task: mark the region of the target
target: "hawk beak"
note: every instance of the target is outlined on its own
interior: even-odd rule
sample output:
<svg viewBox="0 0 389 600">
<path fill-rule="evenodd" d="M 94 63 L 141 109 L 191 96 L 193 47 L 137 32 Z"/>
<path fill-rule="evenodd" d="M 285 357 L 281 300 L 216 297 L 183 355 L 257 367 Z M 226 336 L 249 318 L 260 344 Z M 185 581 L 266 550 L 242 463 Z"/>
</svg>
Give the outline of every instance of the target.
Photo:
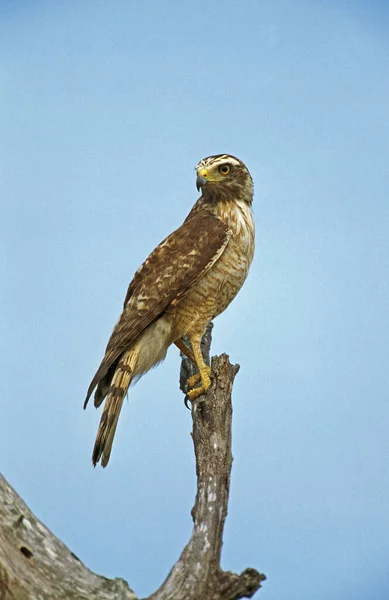
<svg viewBox="0 0 389 600">
<path fill-rule="evenodd" d="M 206 179 L 207 175 L 207 173 L 206 169 L 204 169 L 199 173 L 198 173 L 196 181 L 196 186 L 198 191 L 205 185 L 207 184 L 208 180 Z"/>
</svg>

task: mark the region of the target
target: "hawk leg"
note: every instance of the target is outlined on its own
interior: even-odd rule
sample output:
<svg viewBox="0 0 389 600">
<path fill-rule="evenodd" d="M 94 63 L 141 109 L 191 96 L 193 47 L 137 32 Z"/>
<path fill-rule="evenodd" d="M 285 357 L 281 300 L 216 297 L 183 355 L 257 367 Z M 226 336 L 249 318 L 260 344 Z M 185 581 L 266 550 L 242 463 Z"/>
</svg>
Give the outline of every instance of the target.
<svg viewBox="0 0 389 600">
<path fill-rule="evenodd" d="M 187 380 L 190 387 L 201 381 L 201 386 L 189 390 L 187 394 L 188 398 L 192 401 L 204 393 L 208 389 L 211 384 L 210 374 L 211 372 L 211 368 L 205 364 L 200 347 L 201 337 L 202 336 L 197 335 L 193 336 L 190 336 L 190 341 L 193 351 L 194 361 L 200 373 L 194 375 Z"/>
<path fill-rule="evenodd" d="M 211 381 L 210 378 L 211 368 L 205 364 L 201 351 L 200 346 L 201 337 L 194 336 L 189 338 L 194 352 L 188 347 L 182 339 L 179 339 L 174 342 L 181 352 L 186 356 L 196 365 L 199 370 L 199 372 L 188 378 L 187 382 L 190 389 L 192 387 L 201 381 L 202 385 L 199 387 L 191 389 L 187 392 L 187 395 L 191 401 L 203 394 L 210 385 Z"/>
<path fill-rule="evenodd" d="M 182 338 L 180 338 L 174 342 L 175 344 L 184 355 L 188 358 L 196 365 L 196 360 L 194 355 L 190 348 L 186 345 Z"/>
</svg>

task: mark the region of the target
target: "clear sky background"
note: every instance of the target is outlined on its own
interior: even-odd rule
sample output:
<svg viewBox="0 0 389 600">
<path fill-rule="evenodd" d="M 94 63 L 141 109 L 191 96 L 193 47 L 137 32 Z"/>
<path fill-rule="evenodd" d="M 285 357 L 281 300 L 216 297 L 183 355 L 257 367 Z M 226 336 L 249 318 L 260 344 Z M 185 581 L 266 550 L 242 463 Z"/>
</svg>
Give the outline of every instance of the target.
<svg viewBox="0 0 389 600">
<path fill-rule="evenodd" d="M 388 301 L 389 249 L 389 4 L 385 1 L 154 1 L 14 2 L 3 0 L 0 5 L 2 284 L 1 326 L 2 416 L 0 443 L 1 471 L 42 521 L 92 569 L 107 576 L 123 576 L 140 596 L 151 594 L 162 582 L 190 536 L 195 483 L 190 417 L 178 388 L 179 354 L 173 347 L 164 363 L 133 387 L 123 410 L 109 468 L 92 468 L 90 457 L 100 414 L 91 406 L 84 413 L 82 406 L 88 384 L 101 359 L 133 273 L 159 241 L 181 224 L 197 197 L 194 167 L 201 158 L 216 153 L 232 153 L 245 161 L 255 180 L 256 255 L 248 280 L 234 304 L 215 321 L 213 353 L 226 352 L 242 366 L 234 387 L 233 466 L 231 494 L 221 566 L 238 572 L 252 565 L 268 576 L 258 597 L 264 600 L 380 600 L 389 599 L 389 305 Z"/>
</svg>

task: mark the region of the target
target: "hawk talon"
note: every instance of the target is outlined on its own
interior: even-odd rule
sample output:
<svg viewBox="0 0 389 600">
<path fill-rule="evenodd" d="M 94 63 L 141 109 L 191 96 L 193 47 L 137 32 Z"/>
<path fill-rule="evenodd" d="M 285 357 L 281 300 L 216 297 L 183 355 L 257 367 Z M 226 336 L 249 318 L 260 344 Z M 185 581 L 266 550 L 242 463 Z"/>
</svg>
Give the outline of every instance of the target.
<svg viewBox="0 0 389 600">
<path fill-rule="evenodd" d="M 204 387 L 200 386 L 201 387 L 194 388 L 188 391 L 187 394 L 188 399 L 192 402 L 197 398 L 205 393 L 206 389 L 205 391 Z"/>
<path fill-rule="evenodd" d="M 205 368 L 204 369 L 188 378 L 187 383 L 189 387 L 189 388 L 193 388 L 195 384 L 199 383 L 201 380 L 205 388 L 209 387 L 210 383 L 210 379 L 211 369 L 209 366 L 205 366 Z"/>
<path fill-rule="evenodd" d="M 199 372 L 189 377 L 187 381 L 187 384 L 189 388 L 193 388 L 200 380 L 201 382 L 201 375 Z"/>
<path fill-rule="evenodd" d="M 187 394 L 184 400 L 185 405 L 188 410 L 192 411 L 195 406 L 203 405 L 201 404 L 205 403 L 205 400 L 204 395 L 206 391 L 202 387 L 198 388 L 195 388 L 196 391 L 201 389 L 201 393 L 197 396 L 192 398 L 190 398 Z"/>
<path fill-rule="evenodd" d="M 193 388 L 187 391 L 184 401 L 186 408 L 191 409 L 188 405 L 188 401 L 193 402 L 195 399 L 204 394 L 211 384 L 210 374 L 212 369 L 208 366 L 201 370 L 201 371 L 188 378 L 187 383 L 189 388 Z M 201 381 L 202 385 L 194 388 L 193 385 Z"/>
<path fill-rule="evenodd" d="M 210 379 L 208 377 L 208 380 L 207 385 L 203 385 L 199 387 L 195 388 L 192 389 L 187 392 L 187 396 L 190 401 L 196 400 L 195 399 L 204 394 L 205 394 L 209 387 L 210 387 L 211 383 Z"/>
</svg>

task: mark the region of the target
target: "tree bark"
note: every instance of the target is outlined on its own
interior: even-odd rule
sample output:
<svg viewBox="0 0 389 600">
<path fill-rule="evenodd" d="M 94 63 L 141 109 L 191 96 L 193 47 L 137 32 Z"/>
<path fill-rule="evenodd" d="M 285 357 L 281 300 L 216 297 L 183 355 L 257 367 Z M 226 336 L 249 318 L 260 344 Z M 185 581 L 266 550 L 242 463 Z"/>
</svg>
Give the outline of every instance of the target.
<svg viewBox="0 0 389 600">
<path fill-rule="evenodd" d="M 235 600 L 246 597 L 252 597 L 266 577 L 253 569 L 247 569 L 240 575 L 222 571 L 220 565 L 223 531 L 227 512 L 232 462 L 231 441 L 232 407 L 231 396 L 234 379 L 239 370 L 239 365 L 232 365 L 227 354 L 212 358 L 212 383 L 206 394 L 194 401 L 192 405 L 193 430 L 192 435 L 196 460 L 197 492 L 194 506 L 191 513 L 194 523 L 192 535 L 189 542 L 163 584 L 148 600 Z M 193 363 L 181 353 L 182 359 L 180 378 L 181 391 L 187 392 L 186 380 L 196 371 Z M 205 361 L 208 365 L 213 323 L 210 323 L 202 341 L 202 350 Z"/>
<path fill-rule="evenodd" d="M 105 600 L 137 600 L 135 595 L 124 580 L 120 579 L 109 580 L 92 572 L 58 539 L 35 517 L 23 501 L 0 474 L 0 600 L 90 600 L 94 599 Z"/>
<path fill-rule="evenodd" d="M 240 365 L 231 365 L 226 354 L 212 358 L 212 384 L 205 394 L 192 403 L 193 430 L 192 434 L 196 460 L 197 492 L 192 514 L 194 524 L 192 536 L 162 586 L 146 600 L 235 600 L 246 597 L 250 598 L 260 587 L 265 577 L 254 569 L 247 569 L 239 575 L 222 571 L 220 564 L 223 531 L 227 510 L 232 462 L 231 443 L 232 404 L 231 395 L 233 382 Z M 0 600 L 93 600 L 138 600 L 124 579 L 109 580 L 92 572 L 59 540 L 36 518 L 4 478 L 0 474 Z M 185 392 L 186 379 L 193 373 L 193 364 L 184 356 L 180 375 L 181 387 Z M 203 352 L 209 362 L 212 323 L 205 334 Z"/>
</svg>

